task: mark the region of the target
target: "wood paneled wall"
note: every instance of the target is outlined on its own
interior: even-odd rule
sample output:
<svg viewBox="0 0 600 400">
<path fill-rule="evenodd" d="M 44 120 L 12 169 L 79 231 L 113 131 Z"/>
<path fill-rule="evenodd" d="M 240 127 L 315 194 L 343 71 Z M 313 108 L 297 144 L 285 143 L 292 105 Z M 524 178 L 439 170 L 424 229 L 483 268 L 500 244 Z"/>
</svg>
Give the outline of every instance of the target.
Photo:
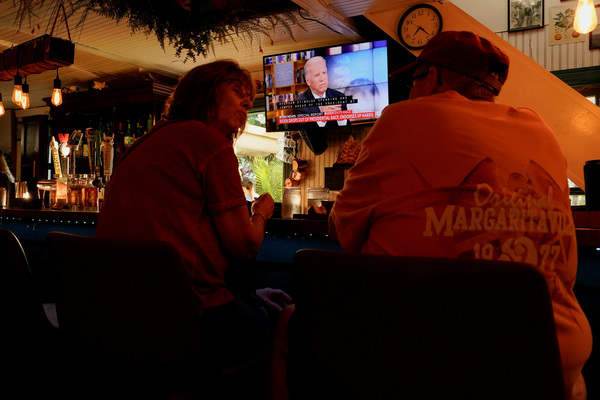
<svg viewBox="0 0 600 400">
<path fill-rule="evenodd" d="M 371 125 L 362 125 L 364 126 L 353 127 L 345 129 L 339 128 L 336 131 L 327 133 L 327 139 L 328 147 L 325 152 L 319 155 L 315 155 L 306 144 L 304 141 L 300 140 L 299 147 L 298 158 L 308 161 L 308 174 L 306 178 L 300 181 L 300 186 L 302 193 L 304 213 L 307 209 L 307 188 L 323 188 L 325 181 L 325 167 L 331 167 L 336 161 L 340 147 L 352 136 L 357 141 L 362 142 L 369 132 Z"/>
<path fill-rule="evenodd" d="M 600 49 L 589 50 L 589 34 L 586 34 L 584 42 L 548 46 L 548 24 L 543 28 L 510 33 L 506 32 L 497 33 L 500 37 L 508 42 L 527 56 L 549 71 L 553 71 L 587 67 L 600 65 Z"/>
</svg>

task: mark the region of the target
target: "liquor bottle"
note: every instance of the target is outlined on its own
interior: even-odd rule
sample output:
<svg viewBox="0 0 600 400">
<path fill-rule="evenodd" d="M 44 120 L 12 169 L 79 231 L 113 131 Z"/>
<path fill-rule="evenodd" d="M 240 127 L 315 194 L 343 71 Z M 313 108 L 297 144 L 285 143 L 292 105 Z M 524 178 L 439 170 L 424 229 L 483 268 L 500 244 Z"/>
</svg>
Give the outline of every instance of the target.
<svg viewBox="0 0 600 400">
<path fill-rule="evenodd" d="M 132 132 L 131 128 L 131 124 L 130 119 L 127 119 L 127 129 L 125 133 L 124 140 L 124 144 L 126 148 L 127 148 L 133 144 L 134 140 L 133 132 Z"/>
<path fill-rule="evenodd" d="M 148 118 L 146 122 L 146 130 L 147 132 L 151 130 L 153 126 L 153 121 L 152 114 L 149 114 Z"/>
<path fill-rule="evenodd" d="M 113 139 L 114 156 L 113 161 L 113 165 L 117 164 L 122 154 L 124 153 L 125 149 L 124 139 L 123 126 L 122 122 L 119 122 L 118 129 L 114 132 Z"/>
<path fill-rule="evenodd" d="M 143 136 L 144 132 L 142 126 L 142 121 L 141 117 L 138 117 L 137 121 L 136 128 L 135 140 L 137 140 Z"/>
</svg>

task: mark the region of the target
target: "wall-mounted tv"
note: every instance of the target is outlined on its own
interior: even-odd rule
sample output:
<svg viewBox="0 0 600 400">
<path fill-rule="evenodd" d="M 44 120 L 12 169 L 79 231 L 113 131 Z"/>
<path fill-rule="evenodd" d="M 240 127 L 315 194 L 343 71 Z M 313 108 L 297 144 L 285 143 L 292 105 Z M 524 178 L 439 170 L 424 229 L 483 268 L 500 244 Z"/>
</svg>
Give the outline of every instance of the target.
<svg viewBox="0 0 600 400">
<path fill-rule="evenodd" d="M 375 41 L 320 48 L 267 56 L 263 59 L 265 83 L 265 103 L 267 131 L 311 130 L 317 128 L 336 126 L 350 126 L 354 124 L 375 121 L 389 103 L 388 84 L 388 48 L 386 40 Z"/>
</svg>

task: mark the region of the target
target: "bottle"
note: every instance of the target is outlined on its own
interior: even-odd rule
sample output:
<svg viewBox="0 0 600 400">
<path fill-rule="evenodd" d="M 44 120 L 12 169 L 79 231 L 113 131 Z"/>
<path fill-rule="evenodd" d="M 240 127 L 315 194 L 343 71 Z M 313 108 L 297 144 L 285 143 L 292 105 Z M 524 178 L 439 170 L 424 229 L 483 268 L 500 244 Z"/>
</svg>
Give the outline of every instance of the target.
<svg viewBox="0 0 600 400">
<path fill-rule="evenodd" d="M 148 118 L 146 122 L 146 130 L 147 132 L 151 130 L 153 125 L 153 121 L 152 114 L 149 114 Z"/>
<path fill-rule="evenodd" d="M 130 147 L 133 143 L 134 142 L 134 138 L 133 133 L 131 129 L 131 124 L 130 119 L 127 119 L 127 129 L 124 136 L 124 142 L 125 148 L 126 148 Z"/>
<path fill-rule="evenodd" d="M 142 137 L 144 133 L 142 127 L 141 117 L 138 117 L 136 127 L 136 131 L 135 140 L 136 140 Z"/>
<path fill-rule="evenodd" d="M 114 132 L 113 139 L 113 151 L 114 149 L 113 165 L 117 165 L 116 164 L 125 150 L 124 137 L 122 122 L 119 122 L 118 129 Z"/>
</svg>

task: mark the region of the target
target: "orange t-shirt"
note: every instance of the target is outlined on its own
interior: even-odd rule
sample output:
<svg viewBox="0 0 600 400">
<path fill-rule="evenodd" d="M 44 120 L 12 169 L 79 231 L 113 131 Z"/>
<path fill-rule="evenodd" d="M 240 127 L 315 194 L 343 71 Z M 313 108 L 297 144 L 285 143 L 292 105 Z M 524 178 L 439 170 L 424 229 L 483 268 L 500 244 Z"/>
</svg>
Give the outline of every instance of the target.
<svg viewBox="0 0 600 400">
<path fill-rule="evenodd" d="M 472 101 L 453 91 L 444 93 L 398 103 L 388 106 L 364 141 L 361 153 L 334 205 L 330 219 L 344 251 L 405 256 L 426 256 L 491 259 L 526 262 L 538 268 L 547 279 L 552 300 L 567 390 L 571 399 L 585 399 L 585 390 L 581 370 L 591 351 L 591 330 L 573 292 L 577 269 L 577 248 L 566 173 L 566 161 L 555 135 L 533 110 L 482 101 Z"/>
</svg>

